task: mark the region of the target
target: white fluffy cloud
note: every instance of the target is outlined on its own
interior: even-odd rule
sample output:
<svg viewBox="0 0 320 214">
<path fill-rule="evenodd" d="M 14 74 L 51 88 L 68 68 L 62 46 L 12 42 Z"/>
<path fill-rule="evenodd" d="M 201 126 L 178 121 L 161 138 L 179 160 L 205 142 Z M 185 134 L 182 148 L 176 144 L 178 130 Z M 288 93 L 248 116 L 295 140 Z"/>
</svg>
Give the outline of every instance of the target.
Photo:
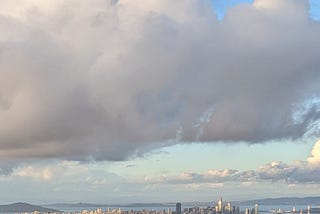
<svg viewBox="0 0 320 214">
<path fill-rule="evenodd" d="M 232 183 L 241 183 L 246 186 L 262 182 L 286 183 L 290 185 L 299 184 L 320 184 L 319 141 L 318 140 L 315 144 L 307 161 L 297 161 L 293 164 L 289 164 L 279 161 L 274 161 L 264 165 L 255 170 L 250 170 L 244 171 L 229 169 L 213 169 L 209 170 L 205 173 L 185 172 L 178 176 L 167 176 L 156 179 L 150 179 L 146 182 L 155 183 L 165 183 L 177 185 L 192 184 L 209 184 Z"/>
<path fill-rule="evenodd" d="M 26 165 L 26 164 L 23 165 L 15 169 L 12 175 L 12 176 L 27 177 L 32 178 L 38 180 L 52 181 L 54 179 L 59 179 L 59 177 L 65 177 L 82 175 L 88 173 L 88 167 L 83 165 L 79 165 L 77 162 L 65 161 L 59 161 L 54 163 L 48 164 L 37 164 L 31 163 Z"/>
<path fill-rule="evenodd" d="M 317 167 L 320 167 L 320 140 L 316 142 L 311 152 L 311 154 L 309 158 L 308 159 L 308 163 L 311 165 L 313 165 Z"/>
<path fill-rule="evenodd" d="M 187 143 L 196 140 L 209 142 L 224 141 L 235 141 L 260 142 L 277 139 L 302 137 L 309 129 L 310 125 L 319 120 L 319 109 L 312 108 L 302 116 L 298 122 L 292 118 L 294 111 L 293 107 L 306 102 L 310 97 L 319 96 L 320 66 L 319 60 L 320 52 L 320 24 L 307 18 L 307 0 L 290 0 L 272 1 L 256 0 L 253 5 L 241 5 L 231 9 L 222 22 L 218 22 L 208 2 L 199 0 L 169 0 L 131 1 L 127 0 L 61 1 L 4 1 L 0 2 L 0 68 L 0 155 L 2 159 L 57 158 L 72 160 L 121 160 L 159 146 L 175 138 L 179 129 L 179 139 Z"/>
<path fill-rule="evenodd" d="M 257 170 L 257 176 L 259 179 L 277 181 L 284 181 L 288 183 L 320 183 L 320 162 L 319 160 L 320 156 L 319 149 L 320 141 L 317 141 L 314 145 L 311 152 L 310 157 L 308 157 L 306 161 L 298 161 L 293 164 L 286 164 L 282 162 L 276 161 L 265 165 L 261 167 Z"/>
</svg>

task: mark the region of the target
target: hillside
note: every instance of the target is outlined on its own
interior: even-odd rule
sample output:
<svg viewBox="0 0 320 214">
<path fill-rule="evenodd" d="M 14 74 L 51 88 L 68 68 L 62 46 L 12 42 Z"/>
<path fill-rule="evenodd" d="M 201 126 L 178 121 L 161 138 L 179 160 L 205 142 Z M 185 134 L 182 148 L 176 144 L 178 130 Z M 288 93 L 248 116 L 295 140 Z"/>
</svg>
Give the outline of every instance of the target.
<svg viewBox="0 0 320 214">
<path fill-rule="evenodd" d="M 0 213 L 15 213 L 28 212 L 32 212 L 36 211 L 49 213 L 52 212 L 58 212 L 60 211 L 56 210 L 39 206 L 34 205 L 26 203 L 15 203 L 11 204 L 5 205 L 0 205 Z"/>
</svg>

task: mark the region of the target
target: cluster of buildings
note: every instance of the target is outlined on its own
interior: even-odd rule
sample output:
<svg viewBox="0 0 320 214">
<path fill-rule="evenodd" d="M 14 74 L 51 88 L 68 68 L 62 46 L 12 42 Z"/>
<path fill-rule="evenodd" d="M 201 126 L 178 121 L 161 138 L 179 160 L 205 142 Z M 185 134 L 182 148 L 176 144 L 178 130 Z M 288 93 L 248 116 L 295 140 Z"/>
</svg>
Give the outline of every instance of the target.
<svg viewBox="0 0 320 214">
<path fill-rule="evenodd" d="M 241 212 L 239 206 L 234 206 L 229 202 L 224 204 L 221 197 L 215 206 L 201 207 L 194 207 L 186 208 L 182 209 L 181 203 L 177 203 L 174 211 L 170 208 L 161 210 L 153 210 L 155 209 L 147 210 L 149 209 L 135 210 L 132 209 L 128 210 L 123 210 L 120 208 L 114 209 L 108 208 L 107 210 L 103 210 L 100 208 L 93 210 L 88 211 L 86 210 L 70 212 L 63 212 L 63 214 L 259 214 L 263 212 L 274 214 L 282 214 L 286 213 L 297 214 L 320 214 L 320 208 L 312 208 L 311 209 L 309 205 L 306 210 L 299 210 L 299 211 L 294 208 L 290 211 L 275 210 L 265 211 L 259 211 L 259 207 L 257 203 L 251 208 L 247 208 Z M 38 212 L 34 212 L 31 214 L 43 214 Z M 60 213 L 50 213 L 53 214 L 62 214 Z"/>
<path fill-rule="evenodd" d="M 223 198 L 220 198 L 216 205 L 212 207 L 197 207 L 187 208 L 183 210 L 183 213 L 175 213 L 178 214 L 240 214 L 240 208 L 237 206 L 232 206 L 231 203 L 226 203 L 224 206 L 222 199 Z M 258 212 L 256 213 L 244 213 L 247 214 L 258 214 Z"/>
<path fill-rule="evenodd" d="M 129 210 L 123 210 L 119 208 L 114 209 L 110 208 L 103 210 L 99 208 L 92 210 L 87 210 L 68 212 L 52 212 L 49 214 L 240 214 L 240 210 L 238 206 L 233 206 L 229 203 L 223 204 L 222 199 L 221 197 L 216 206 L 208 207 L 196 207 L 186 208 L 182 209 L 182 207 L 181 203 L 177 203 L 174 211 L 170 208 L 161 210 L 148 209 L 136 210 L 131 209 Z M 37 211 L 30 213 L 22 213 L 25 214 L 47 214 L 49 213 L 44 213 Z M 241 213 L 244 214 L 258 214 L 258 212 L 250 213 L 245 212 L 247 213 Z"/>
<path fill-rule="evenodd" d="M 173 214 L 239 214 L 240 212 L 239 207 L 235 206 L 233 206 L 229 203 L 228 203 L 225 205 L 223 204 L 222 199 L 221 197 L 220 199 L 216 205 L 211 207 L 192 207 L 181 210 L 181 204 L 179 203 L 177 203 L 176 208 L 176 212 L 171 213 Z"/>
<path fill-rule="evenodd" d="M 238 206 L 233 206 L 229 203 L 223 204 L 222 198 L 220 198 L 218 202 L 215 206 L 209 207 L 194 207 L 186 208 L 182 209 L 182 207 L 181 203 L 177 203 L 174 211 L 170 208 L 161 210 L 151 210 L 145 209 L 137 211 L 135 210 L 131 210 L 111 209 L 107 209 L 105 212 L 100 209 L 89 211 L 83 210 L 85 211 L 71 213 L 74 214 L 240 214 L 240 210 Z M 245 214 L 259 214 L 258 211 L 258 206 L 256 205 L 254 209 L 253 208 L 254 212 L 242 213 Z"/>
</svg>

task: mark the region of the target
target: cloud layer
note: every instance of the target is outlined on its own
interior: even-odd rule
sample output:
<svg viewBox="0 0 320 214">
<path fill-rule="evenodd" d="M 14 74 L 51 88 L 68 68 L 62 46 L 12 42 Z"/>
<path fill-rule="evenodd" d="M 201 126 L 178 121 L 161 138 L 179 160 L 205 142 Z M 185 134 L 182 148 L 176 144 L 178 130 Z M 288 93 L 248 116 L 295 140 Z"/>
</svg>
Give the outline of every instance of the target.
<svg viewBox="0 0 320 214">
<path fill-rule="evenodd" d="M 289 185 L 302 184 L 320 184 L 320 139 L 314 146 L 309 157 L 306 161 L 297 161 L 293 164 L 289 164 L 279 161 L 274 161 L 264 165 L 255 170 L 248 170 L 242 171 L 234 169 L 211 169 L 204 173 L 189 172 L 185 172 L 180 175 L 170 176 L 169 177 L 165 176 L 153 179 L 149 178 L 146 182 L 155 183 L 161 183 L 177 185 L 186 185 L 184 184 L 194 185 L 209 184 L 214 185 L 230 183 L 235 183 L 245 185 L 251 185 L 254 183 L 268 182 L 277 183 L 284 183 Z"/>
<path fill-rule="evenodd" d="M 222 195 L 233 200 L 239 200 L 263 197 L 296 196 L 318 195 L 317 191 L 320 186 L 320 164 L 315 160 L 320 160 L 319 150 L 320 140 L 314 146 L 309 157 L 305 160 L 295 162 L 290 164 L 279 161 L 275 161 L 258 167 L 254 170 L 242 170 L 214 168 L 205 172 L 197 171 L 185 171 L 175 167 L 173 171 L 162 171 L 152 172 L 145 168 L 141 171 L 138 165 L 127 165 L 126 161 L 115 167 L 116 163 L 91 163 L 87 164 L 76 161 L 41 161 L 25 163 L 13 169 L 9 176 L 0 176 L 0 187 L 6 194 L 0 200 L 10 202 L 19 200 L 36 201 L 43 203 L 65 200 L 72 202 L 80 201 L 106 203 L 122 203 L 162 201 L 200 200 L 205 201 L 212 200 L 213 195 Z M 63 197 L 67 195 L 72 196 L 68 199 Z M 168 199 L 168 192 L 172 193 Z"/>
<path fill-rule="evenodd" d="M 301 0 L 256 0 L 253 5 L 240 5 L 231 9 L 222 22 L 218 22 L 208 1 L 196 0 L 159 0 L 141 1 L 120 0 L 69 1 L 21 1 L 3 0 L 0 9 L 0 76 L 0 156 L 4 159 L 57 158 L 72 160 L 121 160 L 164 144 L 173 143 L 176 138 L 185 142 L 201 141 L 205 142 L 228 141 L 254 143 L 277 139 L 301 137 L 313 127 L 312 131 L 318 131 L 317 123 L 320 115 L 317 103 L 306 109 L 306 103 L 317 98 L 320 91 L 320 42 L 320 23 L 308 19 L 308 2 Z"/>
</svg>

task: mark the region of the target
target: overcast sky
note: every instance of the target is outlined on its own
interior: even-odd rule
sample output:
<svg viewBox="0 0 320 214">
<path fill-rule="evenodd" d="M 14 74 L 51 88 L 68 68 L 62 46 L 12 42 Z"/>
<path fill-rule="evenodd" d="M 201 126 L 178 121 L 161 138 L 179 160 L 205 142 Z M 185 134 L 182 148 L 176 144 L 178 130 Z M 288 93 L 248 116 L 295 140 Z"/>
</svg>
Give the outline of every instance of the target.
<svg viewBox="0 0 320 214">
<path fill-rule="evenodd" d="M 122 203 L 139 202 L 196 201 L 211 201 L 221 195 L 230 200 L 288 196 L 316 196 L 320 187 L 320 59 L 320 10 L 318 1 L 296 0 L 211 1 L 207 0 L 93 0 L 89 1 L 35 0 L 3 0 L 0 4 L 0 187 L 0 203 L 23 201 L 35 203 L 68 202 Z"/>
</svg>

